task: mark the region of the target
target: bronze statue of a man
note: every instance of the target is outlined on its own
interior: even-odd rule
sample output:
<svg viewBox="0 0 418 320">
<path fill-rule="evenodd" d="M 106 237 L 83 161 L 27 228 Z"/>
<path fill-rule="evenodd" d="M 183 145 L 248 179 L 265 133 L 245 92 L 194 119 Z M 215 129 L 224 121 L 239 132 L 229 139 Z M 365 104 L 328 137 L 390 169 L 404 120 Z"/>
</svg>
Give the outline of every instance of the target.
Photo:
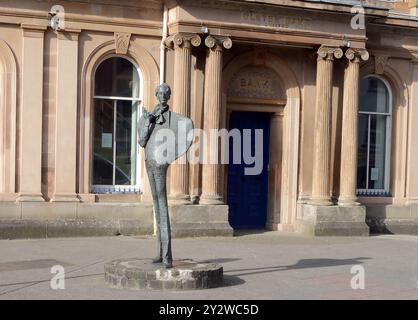
<svg viewBox="0 0 418 320">
<path fill-rule="evenodd" d="M 167 84 L 163 83 L 156 88 L 155 94 L 159 102 L 151 112 L 143 109 L 142 115 L 139 121 L 139 143 L 141 147 L 145 148 L 145 160 L 146 168 L 150 184 L 157 227 L 157 246 L 158 250 L 157 257 L 152 261 L 155 263 L 163 263 L 166 268 L 171 268 L 173 260 L 171 249 L 171 233 L 167 199 L 166 180 L 167 171 L 169 164 L 185 153 L 191 145 L 193 136 L 189 134 L 193 127 L 193 123 L 191 119 L 174 112 L 169 111 L 168 101 L 171 95 L 171 89 Z"/>
</svg>

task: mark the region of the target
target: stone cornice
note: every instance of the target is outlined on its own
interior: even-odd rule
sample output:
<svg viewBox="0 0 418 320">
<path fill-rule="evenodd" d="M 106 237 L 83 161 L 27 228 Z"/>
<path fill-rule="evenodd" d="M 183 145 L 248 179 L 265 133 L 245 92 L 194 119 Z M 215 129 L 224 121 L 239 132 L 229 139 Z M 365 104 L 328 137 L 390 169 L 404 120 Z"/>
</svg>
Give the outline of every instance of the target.
<svg viewBox="0 0 418 320">
<path fill-rule="evenodd" d="M 383 27 L 389 27 L 405 29 L 417 29 L 418 27 L 418 21 L 416 20 L 399 19 L 382 17 L 372 21 L 370 24 L 371 25 L 379 27 L 385 26 Z"/>
<path fill-rule="evenodd" d="M 100 24 L 112 26 L 117 26 L 141 28 L 161 29 L 162 25 L 160 21 L 151 22 L 146 20 L 124 19 L 116 19 L 108 17 L 99 17 L 92 15 L 83 15 L 76 13 L 68 13 L 66 16 L 66 22 L 71 23 L 76 23 L 78 28 L 82 24 Z M 256 5 L 280 6 L 299 10 L 308 9 L 317 9 L 323 11 L 329 11 L 330 14 L 335 13 L 351 14 L 351 6 L 343 5 L 338 5 L 327 3 L 320 3 L 307 1 L 287 0 L 264 0 Z M 48 18 L 47 14 L 40 11 L 36 11 L 27 9 L 7 8 L 0 8 L 0 22 L 4 23 L 15 24 L 26 23 L 24 22 L 38 20 L 47 24 Z M 373 8 L 365 6 L 365 15 L 378 17 L 382 18 L 374 21 L 373 24 L 413 28 L 418 28 L 418 21 L 414 21 L 389 17 L 388 18 L 387 9 Z M 244 1 L 221 1 L 228 4 L 237 6 L 254 6 L 254 1 Z M 90 30 L 89 26 L 80 28 L 83 29 Z"/>
<path fill-rule="evenodd" d="M 92 31 L 108 32 L 113 33 L 117 31 L 124 32 L 129 32 L 133 34 L 145 34 L 149 36 L 161 36 L 162 23 L 160 20 L 156 21 L 148 21 L 141 19 L 128 19 L 114 18 L 103 16 L 86 15 L 66 13 L 65 20 L 67 28 Z M 47 27 L 49 24 L 47 12 L 45 14 L 38 11 L 23 9 L 9 9 L 0 7 L 0 23 L 13 25 L 32 24 L 41 25 Z"/>
<path fill-rule="evenodd" d="M 226 0 L 213 0 L 204 4 L 204 7 L 219 6 L 228 8 L 233 7 L 238 7 L 240 8 L 254 6 L 284 7 L 286 8 L 315 10 L 326 11 L 330 13 L 346 13 L 351 14 L 351 9 L 354 4 L 346 3 L 337 3 L 313 1 L 295 0 L 260 0 L 256 2 L 252 0 L 230 1 Z M 388 15 L 389 8 L 370 5 L 363 2 L 366 15 L 380 16 L 384 17 Z M 182 0 L 183 3 L 198 2 L 195 0 Z M 175 3 L 169 7 L 174 7 Z M 374 1 L 378 3 L 378 0 Z"/>
<path fill-rule="evenodd" d="M 402 47 L 398 47 L 382 46 L 374 44 L 368 44 L 368 51 L 369 51 L 371 55 L 387 55 L 391 57 L 389 58 L 396 59 L 402 59 L 407 60 L 414 59 L 414 56 L 418 58 L 418 47 L 406 46 Z"/>
</svg>

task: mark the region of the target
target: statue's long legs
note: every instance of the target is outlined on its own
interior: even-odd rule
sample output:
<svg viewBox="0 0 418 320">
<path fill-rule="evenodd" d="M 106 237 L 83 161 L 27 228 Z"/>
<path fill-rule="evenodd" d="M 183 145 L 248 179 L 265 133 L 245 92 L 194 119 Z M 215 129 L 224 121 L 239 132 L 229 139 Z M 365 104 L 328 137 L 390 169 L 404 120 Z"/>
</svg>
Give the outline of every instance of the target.
<svg viewBox="0 0 418 320">
<path fill-rule="evenodd" d="M 158 196 L 156 187 L 156 183 L 153 170 L 151 168 L 152 166 L 147 164 L 146 162 L 146 167 L 149 181 L 153 200 L 153 203 L 155 218 L 157 226 L 156 230 L 157 242 L 157 255 L 155 259 L 153 259 L 153 263 L 157 263 L 162 262 L 162 251 L 161 244 L 159 216 L 159 207 Z"/>
<path fill-rule="evenodd" d="M 158 197 L 160 239 L 163 263 L 168 267 L 172 266 L 171 238 L 171 233 L 167 199 L 166 184 L 166 177 L 168 165 L 159 165 L 156 170 L 154 175 Z"/>
<path fill-rule="evenodd" d="M 159 257 L 153 261 L 158 262 L 163 262 L 168 267 L 172 266 L 171 237 L 170 223 L 169 219 L 166 186 L 166 177 L 168 165 L 158 165 L 155 163 L 151 164 L 147 163 L 147 170 L 150 182 L 156 218 L 157 228 L 157 238 Z"/>
</svg>

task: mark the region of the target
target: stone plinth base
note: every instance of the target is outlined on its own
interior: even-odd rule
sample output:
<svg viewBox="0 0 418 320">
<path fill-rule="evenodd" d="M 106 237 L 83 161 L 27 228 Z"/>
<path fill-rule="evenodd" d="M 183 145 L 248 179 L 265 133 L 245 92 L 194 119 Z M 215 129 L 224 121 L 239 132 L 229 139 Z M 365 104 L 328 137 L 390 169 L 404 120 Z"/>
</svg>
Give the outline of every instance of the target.
<svg viewBox="0 0 418 320">
<path fill-rule="evenodd" d="M 302 207 L 302 219 L 296 220 L 295 228 L 297 232 L 320 236 L 369 236 L 369 228 L 366 223 L 366 211 L 364 206 L 320 206 L 303 204 Z"/>
<path fill-rule="evenodd" d="M 144 235 L 152 235 L 154 229 L 153 204 L 140 202 L 134 203 L 106 202 L 91 203 L 75 202 L 13 202 L 0 202 L 0 239 L 38 238 L 90 236 L 106 236 L 123 235 L 127 236 Z M 228 221 L 228 205 L 179 205 L 170 207 L 172 237 L 233 236 L 233 231 Z"/>
<path fill-rule="evenodd" d="M 164 290 L 184 290 L 213 288 L 221 285 L 223 281 L 223 270 L 222 266 L 212 263 L 201 263 L 190 260 L 178 260 L 173 262 L 173 268 L 169 269 L 165 269 L 162 264 L 153 264 L 151 259 L 122 259 L 116 260 L 106 263 L 104 267 L 105 273 L 105 281 L 112 287 L 134 289 L 139 290 L 143 289 Z"/>
<path fill-rule="evenodd" d="M 0 204 L 0 239 L 39 238 L 64 237 L 110 236 L 119 235 L 151 235 L 153 231 L 153 210 L 152 205 L 140 203 L 132 203 L 128 204 L 116 203 L 88 203 L 66 202 L 6 202 Z"/>
<path fill-rule="evenodd" d="M 381 205 L 378 204 L 374 205 L 367 205 L 367 219 L 366 221 L 369 226 L 372 233 L 395 234 L 399 234 L 418 235 L 418 204 L 398 205 Z"/>
<path fill-rule="evenodd" d="M 228 221 L 228 205 L 170 205 L 169 208 L 172 230 L 172 235 L 174 238 L 189 237 L 220 236 L 233 236 L 233 230 Z"/>
</svg>

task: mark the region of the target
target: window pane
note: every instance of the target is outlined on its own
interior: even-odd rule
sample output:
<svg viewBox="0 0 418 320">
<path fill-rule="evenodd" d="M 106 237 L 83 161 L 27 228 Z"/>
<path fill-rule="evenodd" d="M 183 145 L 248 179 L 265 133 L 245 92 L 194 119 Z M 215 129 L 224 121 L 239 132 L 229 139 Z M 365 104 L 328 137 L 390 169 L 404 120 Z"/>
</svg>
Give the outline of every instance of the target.
<svg viewBox="0 0 418 320">
<path fill-rule="evenodd" d="M 371 115 L 370 138 L 370 156 L 369 161 L 370 165 L 369 172 L 369 189 L 384 189 L 385 172 L 386 140 L 386 126 L 387 116 L 381 115 Z"/>
<path fill-rule="evenodd" d="M 95 99 L 94 112 L 94 125 L 93 148 L 93 184 L 100 185 L 113 185 L 113 139 L 114 131 L 113 133 L 114 121 L 114 112 L 113 101 L 109 100 L 105 100 Z"/>
<path fill-rule="evenodd" d="M 139 80 L 138 73 L 134 65 L 127 59 L 117 57 L 113 57 L 102 62 L 97 69 L 95 77 L 95 96 L 107 96 L 122 97 L 139 98 Z"/>
<path fill-rule="evenodd" d="M 137 103 L 133 103 L 130 101 L 117 101 L 116 145 L 116 171 L 115 173 L 116 185 L 135 185 L 136 165 L 136 139 Z"/>
<path fill-rule="evenodd" d="M 368 115 L 359 114 L 358 134 L 358 160 L 357 183 L 357 189 L 366 189 L 367 185 L 366 183 L 367 179 L 367 159 L 368 137 Z"/>
<path fill-rule="evenodd" d="M 388 90 L 386 86 L 383 81 L 377 78 L 373 77 L 367 77 L 362 80 L 360 86 L 360 94 L 359 107 L 360 111 L 367 112 L 389 113 L 389 95 Z"/>
</svg>

